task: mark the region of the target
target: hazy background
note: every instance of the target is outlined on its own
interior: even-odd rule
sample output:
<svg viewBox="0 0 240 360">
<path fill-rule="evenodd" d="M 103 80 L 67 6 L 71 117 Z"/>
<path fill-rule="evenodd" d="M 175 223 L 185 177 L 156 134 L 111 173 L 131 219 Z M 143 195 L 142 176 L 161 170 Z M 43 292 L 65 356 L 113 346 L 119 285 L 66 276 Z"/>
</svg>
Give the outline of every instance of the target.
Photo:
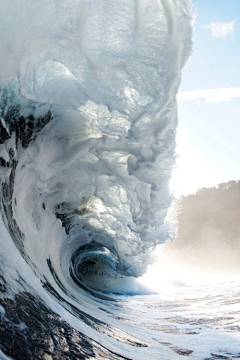
<svg viewBox="0 0 240 360">
<path fill-rule="evenodd" d="M 240 4 L 239 0 L 205 0 L 197 1 L 193 0 L 195 17 L 193 28 L 193 52 L 183 71 L 182 83 L 178 97 L 179 107 L 179 123 L 177 137 L 177 164 L 172 176 L 171 189 L 178 200 L 173 204 L 172 213 L 176 210 L 174 216 L 175 228 L 179 235 L 174 242 L 169 241 L 161 253 L 159 262 L 164 270 L 196 276 L 207 276 L 216 275 L 221 277 L 225 274 L 240 275 L 240 184 L 230 180 L 240 180 L 240 68 Z M 223 184 L 218 188 L 219 183 L 230 182 Z M 210 188 L 199 191 L 203 187 Z"/>
</svg>

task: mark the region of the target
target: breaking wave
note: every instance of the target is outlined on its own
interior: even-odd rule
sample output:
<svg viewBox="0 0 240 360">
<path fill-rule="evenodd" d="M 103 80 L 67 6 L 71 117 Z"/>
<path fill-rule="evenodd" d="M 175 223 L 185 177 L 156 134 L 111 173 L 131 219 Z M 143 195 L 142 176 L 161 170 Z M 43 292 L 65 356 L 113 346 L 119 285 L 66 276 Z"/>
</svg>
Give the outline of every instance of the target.
<svg viewBox="0 0 240 360">
<path fill-rule="evenodd" d="M 96 308 L 97 301 L 114 299 L 114 294 L 135 294 L 147 291 L 134 280 L 146 271 L 147 266 L 152 260 L 152 250 L 170 236 L 164 220 L 171 201 L 168 188 L 174 157 L 177 116 L 176 94 L 180 83 L 180 72 L 191 51 L 191 31 L 190 2 L 186 0 L 138 1 L 43 1 L 39 3 L 12 0 L 5 5 L 1 3 L 1 49 L 0 62 L 1 108 L 0 173 L 1 177 L 2 249 L 0 269 L 5 286 L 5 296 L 10 297 L 24 291 L 40 298 L 43 303 L 77 329 L 81 328 L 85 335 L 99 341 L 99 332 L 109 320 L 105 312 Z M 102 342 L 108 348 L 109 342 L 104 338 Z M 81 321 L 87 326 L 82 328 Z"/>
</svg>

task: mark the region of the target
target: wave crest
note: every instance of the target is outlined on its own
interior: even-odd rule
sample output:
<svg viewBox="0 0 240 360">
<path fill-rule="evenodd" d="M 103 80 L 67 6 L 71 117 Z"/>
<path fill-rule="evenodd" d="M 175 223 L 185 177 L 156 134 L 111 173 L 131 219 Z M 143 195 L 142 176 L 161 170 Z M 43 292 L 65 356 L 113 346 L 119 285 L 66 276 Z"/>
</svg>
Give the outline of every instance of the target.
<svg viewBox="0 0 240 360">
<path fill-rule="evenodd" d="M 1 107 L 1 157 L 2 209 L 4 221 L 18 248 L 42 281 L 54 282 L 52 273 L 49 268 L 49 261 L 64 288 L 68 288 L 70 279 L 95 289 L 108 291 L 110 281 L 114 292 L 114 279 L 118 280 L 125 276 L 138 276 L 144 273 L 151 259 L 151 253 L 157 244 L 165 242 L 169 235 L 164 219 L 171 202 L 168 189 L 168 183 L 174 162 L 175 134 L 177 123 L 176 93 L 179 85 L 181 69 L 191 49 L 190 31 L 189 1 L 139 3 L 124 1 L 117 5 L 103 0 L 96 3 L 82 1 L 72 4 L 68 14 L 62 13 L 62 23 L 55 19 L 50 27 L 39 28 L 34 22 L 24 23 L 17 43 L 13 41 L 20 65 L 16 68 L 15 59 L 10 59 L 6 77 L 2 78 Z M 14 35 L 21 22 L 16 19 L 16 29 L 4 28 L 6 35 Z M 28 2 L 22 2 L 22 12 L 25 16 L 30 10 Z M 20 45 L 26 40 L 29 46 L 28 52 L 23 53 Z M 7 44 L 3 41 L 2 49 L 8 59 Z M 36 6 L 40 13 L 45 10 L 42 4 Z M 52 15 L 52 5 L 47 5 Z"/>
</svg>

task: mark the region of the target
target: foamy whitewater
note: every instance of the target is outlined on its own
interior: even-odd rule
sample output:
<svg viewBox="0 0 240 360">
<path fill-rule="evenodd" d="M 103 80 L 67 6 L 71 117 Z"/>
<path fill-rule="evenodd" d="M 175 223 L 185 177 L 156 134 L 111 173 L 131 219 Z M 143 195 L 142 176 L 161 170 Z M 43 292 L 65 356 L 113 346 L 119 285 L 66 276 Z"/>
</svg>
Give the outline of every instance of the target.
<svg viewBox="0 0 240 360">
<path fill-rule="evenodd" d="M 0 359 L 162 359 L 177 359 L 187 355 L 190 359 L 208 359 L 240 357 L 238 314 L 235 309 L 240 290 L 237 286 L 221 295 L 218 287 L 205 288 L 205 292 L 177 281 L 166 286 L 163 273 L 149 273 L 151 278 L 158 277 L 158 286 L 154 289 L 148 276 L 138 279 L 155 259 L 152 253 L 156 246 L 165 242 L 172 234 L 164 219 L 171 203 L 168 187 L 175 156 L 175 136 L 177 124 L 176 96 L 180 82 L 180 72 L 191 52 L 191 2 L 187 0 L 156 0 L 142 1 L 120 0 L 37 1 L 1 0 L 0 5 L 0 76 L 1 98 L 0 177 L 1 185 L 0 262 Z M 211 296 L 221 296 L 223 302 L 234 296 L 231 309 L 231 320 L 225 320 L 226 329 L 216 332 L 224 317 L 217 314 L 218 308 L 211 301 Z M 233 336 L 226 340 L 227 326 L 232 326 Z"/>
</svg>

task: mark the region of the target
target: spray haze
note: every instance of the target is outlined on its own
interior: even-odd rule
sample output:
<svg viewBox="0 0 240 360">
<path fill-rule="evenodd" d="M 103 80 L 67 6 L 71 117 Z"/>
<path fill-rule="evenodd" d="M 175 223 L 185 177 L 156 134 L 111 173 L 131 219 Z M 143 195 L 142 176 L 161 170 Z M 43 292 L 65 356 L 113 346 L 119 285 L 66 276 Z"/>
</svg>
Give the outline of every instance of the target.
<svg viewBox="0 0 240 360">
<path fill-rule="evenodd" d="M 240 248 L 240 212 L 239 208 L 240 202 L 240 189 L 239 182 L 232 181 L 230 182 L 221 184 L 216 188 L 205 188 L 201 189 L 195 194 L 184 196 L 180 199 L 176 200 L 175 221 L 175 225 L 177 232 L 177 236 L 174 242 L 167 242 L 164 250 L 161 256 L 161 261 L 163 261 L 167 267 L 180 268 L 189 274 L 210 277 L 216 275 L 220 276 L 229 275 L 238 275 L 240 268 L 239 254 Z"/>
</svg>

